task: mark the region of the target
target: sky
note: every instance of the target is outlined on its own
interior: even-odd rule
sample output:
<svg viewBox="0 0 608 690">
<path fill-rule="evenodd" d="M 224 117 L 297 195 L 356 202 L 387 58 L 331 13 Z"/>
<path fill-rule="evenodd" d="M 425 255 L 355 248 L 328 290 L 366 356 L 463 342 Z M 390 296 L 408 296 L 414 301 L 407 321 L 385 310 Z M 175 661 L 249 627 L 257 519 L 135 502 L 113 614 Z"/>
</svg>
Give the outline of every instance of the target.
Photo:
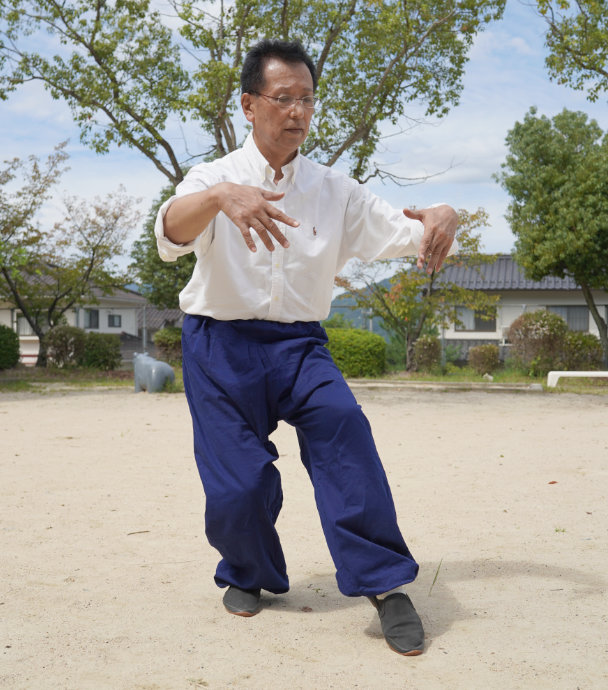
<svg viewBox="0 0 608 690">
<path fill-rule="evenodd" d="M 508 0 L 503 20 L 493 23 L 476 38 L 465 72 L 460 103 L 446 116 L 386 138 L 378 157 L 394 174 L 410 178 L 427 176 L 446 171 L 420 184 L 403 187 L 390 183 L 370 182 L 372 190 L 397 207 L 414 206 L 421 208 L 440 201 L 472 211 L 482 206 L 489 214 L 491 224 L 481 231 L 483 251 L 508 253 L 513 249 L 514 239 L 504 215 L 509 201 L 508 195 L 491 176 L 499 172 L 506 155 L 505 136 L 517 121 L 521 121 L 531 106 L 537 106 L 538 114 L 552 117 L 565 108 L 583 111 L 596 120 L 604 131 L 608 130 L 608 107 L 605 100 L 590 104 L 583 93 L 550 81 L 544 63 L 547 51 L 544 45 L 545 23 L 531 8 L 517 0 Z M 141 199 L 140 208 L 145 213 L 166 183 L 166 178 L 142 155 L 123 147 L 101 157 L 82 145 L 68 106 L 51 98 L 38 84 L 30 83 L 0 103 L 0 160 L 36 155 L 44 159 L 60 141 L 69 139 L 70 169 L 61 179 L 53 199 L 46 205 L 42 219 L 47 223 L 60 218 L 63 196 L 67 194 L 89 199 L 106 196 L 123 184 L 128 194 Z M 191 131 L 187 136 L 204 149 L 204 138 Z M 407 113 L 414 119 L 422 118 L 423 112 L 413 109 Z M 183 135 L 177 128 L 169 135 L 176 141 Z M 129 240 L 137 239 L 141 231 L 135 230 Z"/>
</svg>

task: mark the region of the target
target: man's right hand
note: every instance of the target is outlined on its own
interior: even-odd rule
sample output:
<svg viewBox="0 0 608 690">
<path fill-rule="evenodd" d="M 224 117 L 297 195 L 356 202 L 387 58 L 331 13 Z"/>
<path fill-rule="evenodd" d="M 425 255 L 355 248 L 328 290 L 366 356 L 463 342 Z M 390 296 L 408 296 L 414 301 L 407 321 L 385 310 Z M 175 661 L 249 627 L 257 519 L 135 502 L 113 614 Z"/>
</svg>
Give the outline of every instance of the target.
<svg viewBox="0 0 608 690">
<path fill-rule="evenodd" d="M 280 200 L 285 194 L 267 191 L 257 187 L 226 182 L 218 184 L 219 207 L 239 229 L 248 248 L 253 252 L 257 251 L 255 243 L 251 234 L 251 228 L 258 234 L 264 245 L 271 252 L 275 248 L 271 236 L 284 248 L 289 248 L 289 243 L 274 221 L 282 222 L 292 227 L 297 227 L 300 222 L 288 216 L 270 202 Z"/>
</svg>

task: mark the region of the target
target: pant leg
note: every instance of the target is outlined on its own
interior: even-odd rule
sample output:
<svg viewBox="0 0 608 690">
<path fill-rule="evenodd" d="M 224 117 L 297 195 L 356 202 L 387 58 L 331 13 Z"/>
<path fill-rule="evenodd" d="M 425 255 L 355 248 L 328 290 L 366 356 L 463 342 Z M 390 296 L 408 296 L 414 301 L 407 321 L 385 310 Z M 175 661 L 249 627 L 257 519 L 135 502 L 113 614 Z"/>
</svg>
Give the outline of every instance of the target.
<svg viewBox="0 0 608 690">
<path fill-rule="evenodd" d="M 336 577 L 340 591 L 347 596 L 372 595 L 384 592 L 415 579 L 418 568 L 399 530 L 392 495 L 372 435 L 369 423 L 326 349 L 318 345 L 308 351 L 302 363 L 289 400 L 283 409 L 287 421 L 295 426 L 300 444 L 302 460 L 310 475 L 325 536 L 337 570 Z"/>
<path fill-rule="evenodd" d="M 279 472 L 273 464 L 279 455 L 267 436 L 276 428 L 276 420 L 270 418 L 265 399 L 264 372 L 253 348 L 231 331 L 229 322 L 219 322 L 203 317 L 186 316 L 182 332 L 184 384 L 193 422 L 195 458 L 206 496 L 205 520 L 208 542 L 221 553 L 222 559 L 217 568 L 215 579 L 219 586 L 235 585 L 245 589 L 262 588 L 275 593 L 286 592 L 289 587 L 284 557 L 275 525 L 282 503 L 282 492 Z"/>
</svg>

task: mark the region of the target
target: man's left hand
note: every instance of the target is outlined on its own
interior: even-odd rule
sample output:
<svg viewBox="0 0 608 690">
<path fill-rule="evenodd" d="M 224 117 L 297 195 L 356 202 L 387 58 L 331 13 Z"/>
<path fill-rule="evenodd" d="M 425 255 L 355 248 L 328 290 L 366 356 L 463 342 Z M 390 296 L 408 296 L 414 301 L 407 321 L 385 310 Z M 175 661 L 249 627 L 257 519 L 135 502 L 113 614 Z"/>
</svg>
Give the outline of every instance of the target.
<svg viewBox="0 0 608 690">
<path fill-rule="evenodd" d="M 458 224 L 458 213 L 450 206 L 442 203 L 442 205 L 430 208 L 418 210 L 404 209 L 403 212 L 406 217 L 421 221 L 424 226 L 424 233 L 420 246 L 417 261 L 417 267 L 422 270 L 426 261 L 428 275 L 440 269 L 452 245 Z"/>
</svg>

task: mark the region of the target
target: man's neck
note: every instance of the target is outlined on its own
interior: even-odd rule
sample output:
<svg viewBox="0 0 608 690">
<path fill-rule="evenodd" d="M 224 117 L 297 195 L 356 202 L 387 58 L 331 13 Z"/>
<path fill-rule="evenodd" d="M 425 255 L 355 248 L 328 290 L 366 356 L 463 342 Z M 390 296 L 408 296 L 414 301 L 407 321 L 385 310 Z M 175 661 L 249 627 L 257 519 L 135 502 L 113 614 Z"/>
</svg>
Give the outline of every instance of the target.
<svg viewBox="0 0 608 690">
<path fill-rule="evenodd" d="M 284 158 L 277 154 L 264 151 L 259 145 L 255 138 L 255 132 L 254 135 L 254 140 L 258 149 L 274 171 L 274 181 L 276 185 L 283 177 L 282 167 L 291 162 L 298 154 L 298 149 L 297 149 Z"/>
</svg>

